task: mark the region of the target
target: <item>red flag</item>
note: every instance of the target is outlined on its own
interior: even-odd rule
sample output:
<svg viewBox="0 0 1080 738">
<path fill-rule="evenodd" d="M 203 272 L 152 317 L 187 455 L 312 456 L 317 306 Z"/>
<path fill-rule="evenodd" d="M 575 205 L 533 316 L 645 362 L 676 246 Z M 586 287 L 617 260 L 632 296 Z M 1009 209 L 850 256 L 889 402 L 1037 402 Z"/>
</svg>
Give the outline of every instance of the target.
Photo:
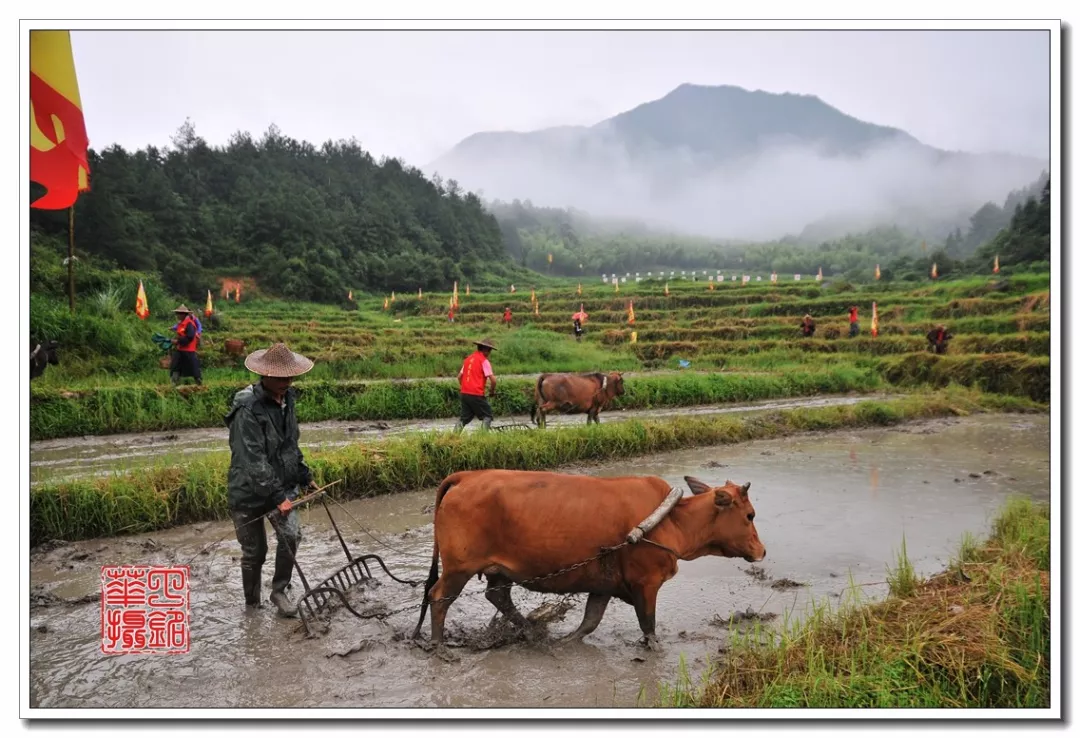
<svg viewBox="0 0 1080 738">
<path fill-rule="evenodd" d="M 30 85 L 31 119 L 30 180 L 45 186 L 47 193 L 30 204 L 33 208 L 59 210 L 73 206 L 79 193 L 89 189 L 88 179 L 89 167 L 87 159 L 88 141 L 74 63 L 69 31 L 30 31 Z"/>
</svg>

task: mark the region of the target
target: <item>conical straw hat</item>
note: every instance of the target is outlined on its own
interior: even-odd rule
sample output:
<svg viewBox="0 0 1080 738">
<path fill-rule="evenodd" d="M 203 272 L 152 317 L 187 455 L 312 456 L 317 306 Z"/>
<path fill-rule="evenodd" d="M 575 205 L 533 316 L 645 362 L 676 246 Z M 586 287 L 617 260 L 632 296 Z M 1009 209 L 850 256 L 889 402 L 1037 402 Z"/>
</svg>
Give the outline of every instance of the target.
<svg viewBox="0 0 1080 738">
<path fill-rule="evenodd" d="M 310 371 L 313 366 L 313 361 L 288 349 L 284 343 L 276 343 L 271 348 L 254 351 L 246 358 L 245 365 L 249 370 L 261 376 L 270 377 L 295 377 Z"/>
</svg>

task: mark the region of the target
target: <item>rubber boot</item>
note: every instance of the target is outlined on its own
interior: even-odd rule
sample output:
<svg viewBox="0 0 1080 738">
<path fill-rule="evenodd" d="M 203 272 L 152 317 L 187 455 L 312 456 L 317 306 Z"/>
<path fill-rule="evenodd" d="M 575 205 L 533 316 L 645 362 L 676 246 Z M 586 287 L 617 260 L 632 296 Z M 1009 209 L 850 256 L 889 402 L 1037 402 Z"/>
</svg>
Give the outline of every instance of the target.
<svg viewBox="0 0 1080 738">
<path fill-rule="evenodd" d="M 248 608 L 257 609 L 262 607 L 261 596 L 261 570 L 241 569 L 245 603 Z"/>
<path fill-rule="evenodd" d="M 456 423 L 452 432 L 455 434 L 461 433 L 465 427 L 460 421 Z"/>
<path fill-rule="evenodd" d="M 272 593 L 269 600 L 277 607 L 279 615 L 288 618 L 294 618 L 298 615 L 296 607 L 290 601 L 284 591 L 290 582 L 294 563 L 292 558 L 284 546 L 279 545 L 276 552 L 275 569 L 272 585 Z"/>
<path fill-rule="evenodd" d="M 490 418 L 485 418 L 482 422 L 482 429 L 485 431 L 490 431 L 491 427 L 492 419 Z"/>
<path fill-rule="evenodd" d="M 178 372 L 173 372 L 170 376 L 171 381 L 174 386 L 179 385 L 180 380 L 180 376 Z"/>
</svg>

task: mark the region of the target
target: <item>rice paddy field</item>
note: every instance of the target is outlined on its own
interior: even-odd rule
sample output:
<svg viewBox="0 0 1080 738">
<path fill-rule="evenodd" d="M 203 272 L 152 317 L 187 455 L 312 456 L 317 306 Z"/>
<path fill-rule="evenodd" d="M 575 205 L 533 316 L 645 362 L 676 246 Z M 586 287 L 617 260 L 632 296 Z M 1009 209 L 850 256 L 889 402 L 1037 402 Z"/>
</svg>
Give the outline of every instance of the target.
<svg viewBox="0 0 1080 738">
<path fill-rule="evenodd" d="M 384 309 L 384 296 L 369 296 L 343 307 L 262 300 L 218 305 L 220 327 L 206 330 L 200 352 L 204 385 L 170 386 L 166 370 L 151 362 L 139 372 L 106 373 L 87 361 L 51 367 L 31 388 L 31 439 L 219 426 L 232 394 L 253 379 L 239 357 L 225 353 L 226 339 L 243 340 L 246 353 L 280 340 L 316 361 L 313 371 L 296 382 L 304 397 L 298 408 L 302 421 L 448 418 L 458 413 L 456 374 L 474 339 L 492 337 L 498 347 L 492 358 L 496 374 L 504 379 L 492 408 L 500 415 L 528 413 L 535 377 L 543 371 L 626 371 L 626 394 L 613 402 L 610 409 L 640 409 L 902 388 L 939 388 L 954 384 L 1048 403 L 1050 382 L 1049 274 L 1021 274 L 932 284 L 756 283 L 741 285 L 679 281 L 668 283 L 650 282 L 619 284 L 585 283 L 543 288 L 503 294 L 460 294 L 454 323 L 447 319 L 450 294 L 398 297 Z M 931 354 L 925 334 L 942 322 L 956 335 L 945 356 Z M 588 316 L 580 343 L 573 338 L 571 315 L 583 307 Z M 802 338 L 797 325 L 808 311 L 818 324 L 814 338 Z M 859 306 L 860 335 L 848 337 L 848 306 Z M 879 335 L 871 336 L 871 311 L 877 302 Z M 514 313 L 509 330 L 500 321 L 506 306 Z M 627 322 L 631 303 L 635 322 Z"/>
<path fill-rule="evenodd" d="M 820 526 L 846 524 L 862 504 L 885 536 L 904 523 L 888 505 L 918 498 L 921 512 L 947 529 L 951 514 L 933 515 L 934 506 L 984 506 L 998 483 L 1041 493 L 1046 484 L 1041 430 L 1051 399 L 1049 274 L 1015 274 L 933 283 L 772 283 L 642 282 L 558 284 L 497 294 L 460 291 L 455 321 L 448 321 L 449 294 L 361 297 L 340 307 L 256 299 L 218 305 L 219 325 L 207 326 L 200 352 L 204 384 L 171 386 L 166 370 L 151 362 L 139 371 L 110 373 L 86 356 L 50 368 L 31 385 L 31 440 L 221 427 L 233 393 L 255 379 L 243 366 L 243 355 L 281 340 L 317 362 L 298 382 L 300 422 L 455 418 L 459 410 L 455 376 L 474 339 L 491 338 L 499 390 L 492 403 L 497 423 L 528 423 L 535 380 L 541 372 L 624 372 L 625 393 L 606 408 L 626 412 L 602 424 L 455 434 L 433 430 L 381 435 L 304 452 L 319 483 L 335 482 L 327 497 L 340 504 L 374 506 L 399 498 L 402 517 L 430 523 L 418 496 L 452 472 L 468 469 L 646 469 L 679 480 L 687 463 L 721 479 L 733 457 L 759 478 L 813 468 L 819 480 L 761 485 L 761 519 L 793 531 L 821 545 Z M 1049 513 L 1027 498 L 1010 501 L 982 542 L 966 536 L 949 570 L 931 577 L 917 571 L 904 547 L 888 571 L 886 597 L 815 609 L 797 621 L 730 632 L 714 669 L 675 676 L 629 651 L 621 631 L 602 643 L 619 657 L 611 673 L 623 674 L 631 661 L 650 668 L 629 680 L 658 691 L 650 704 L 666 707 L 1045 707 L 1049 705 Z M 202 555 L 212 543 L 206 525 L 231 540 L 226 520 L 228 452 L 210 451 L 194 457 L 164 456 L 156 463 L 67 479 L 45 479 L 30 489 L 30 542 L 48 571 L 50 551 L 85 550 L 112 555 L 129 540 L 149 551 L 159 546 L 138 536 L 184 539 Z M 559 664 L 518 645 L 477 655 L 479 672 L 499 684 L 503 660 L 516 675 L 522 662 L 542 675 L 523 699 L 544 700 Z M 849 500 L 851 509 L 806 528 L 804 496 L 829 493 Z M 710 625 L 683 608 L 685 647 L 709 661 Z M 38 678 L 39 689 L 64 705 L 71 680 L 47 673 Z M 925 334 L 942 323 L 955 335 L 945 355 L 932 354 Z M 788 405 L 725 413 L 699 407 L 781 399 Z M 783 536 L 776 536 L 777 566 L 827 566 L 808 552 L 783 563 Z M 878 459 L 903 471 L 886 479 L 898 492 L 877 496 Z M 399 676 L 402 705 L 424 699 L 420 682 Z M 870 457 L 871 497 L 859 500 L 860 453 Z M 239 576 L 235 565 L 217 579 L 222 598 L 234 597 Z M 404 546 L 426 527 L 398 531 L 395 523 L 377 531 Z M 582 308 L 589 315 L 580 342 L 573 336 L 571 315 Z M 52 617 L 76 618 L 78 605 L 55 599 Z M 803 338 L 798 325 L 806 312 L 816 318 L 816 336 Z M 847 310 L 858 305 L 860 333 L 849 338 Z M 985 468 L 1005 463 L 999 443 L 1016 445 L 1006 472 Z M 787 440 L 815 448 L 813 453 L 762 445 Z M 428 663 L 411 651 L 402 658 L 426 674 Z M 985 498 L 965 494 L 962 484 L 977 479 Z M 228 339 L 244 341 L 242 356 L 225 353 Z M 506 307 L 514 313 L 510 328 L 501 323 Z M 145 329 L 164 333 L 165 317 Z M 971 467 L 953 472 L 955 455 Z M 879 332 L 870 333 L 875 303 Z M 735 601 L 717 616 L 727 622 Z M 603 662 L 590 651 L 582 663 Z"/>
</svg>

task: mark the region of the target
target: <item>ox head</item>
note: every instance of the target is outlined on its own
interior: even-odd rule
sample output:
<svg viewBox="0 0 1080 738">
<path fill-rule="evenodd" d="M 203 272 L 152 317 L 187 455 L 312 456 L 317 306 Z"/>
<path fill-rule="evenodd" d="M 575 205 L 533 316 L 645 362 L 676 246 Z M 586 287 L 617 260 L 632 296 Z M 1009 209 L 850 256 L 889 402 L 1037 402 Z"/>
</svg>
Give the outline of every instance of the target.
<svg viewBox="0 0 1080 738">
<path fill-rule="evenodd" d="M 608 384 L 611 389 L 612 396 L 620 396 L 624 394 L 623 378 L 620 372 L 611 372 L 608 376 Z"/>
<path fill-rule="evenodd" d="M 713 503 L 710 507 L 711 516 L 706 526 L 706 539 L 702 554 L 744 559 L 750 563 L 764 560 L 766 550 L 759 537 L 754 522 L 755 510 L 748 496 L 749 482 L 741 486 L 727 480 L 723 486 L 712 487 L 694 477 L 684 477 L 693 495 L 713 497 Z"/>
</svg>

